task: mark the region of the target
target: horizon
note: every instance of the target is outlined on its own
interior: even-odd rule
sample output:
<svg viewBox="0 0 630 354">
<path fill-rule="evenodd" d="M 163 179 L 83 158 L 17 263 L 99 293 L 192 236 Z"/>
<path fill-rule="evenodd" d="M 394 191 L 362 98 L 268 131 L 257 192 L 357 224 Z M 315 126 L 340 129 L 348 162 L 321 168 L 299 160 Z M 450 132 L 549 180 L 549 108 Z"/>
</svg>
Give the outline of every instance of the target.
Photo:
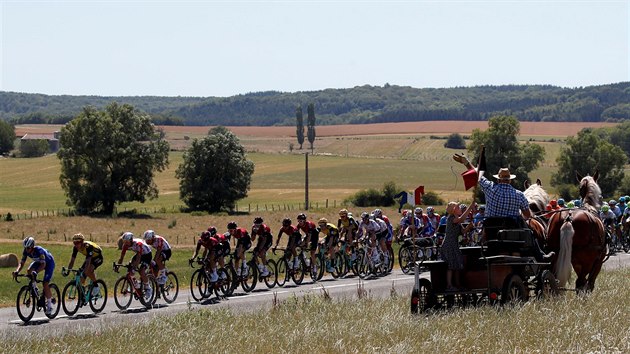
<svg viewBox="0 0 630 354">
<path fill-rule="evenodd" d="M 0 91 L 52 95 L 115 97 L 229 97 L 251 93 L 275 91 L 286 93 L 319 91 L 331 88 L 346 89 L 365 85 L 382 86 L 388 83 L 416 88 L 443 88 L 514 85 L 549 85 L 567 89 L 630 81 L 630 0 L 583 1 L 578 2 L 525 0 L 515 1 L 464 0 L 358 1 L 292 1 L 253 0 L 229 2 L 218 0 L 173 1 L 169 0 L 110 2 L 99 0 L 0 0 Z"/>
</svg>

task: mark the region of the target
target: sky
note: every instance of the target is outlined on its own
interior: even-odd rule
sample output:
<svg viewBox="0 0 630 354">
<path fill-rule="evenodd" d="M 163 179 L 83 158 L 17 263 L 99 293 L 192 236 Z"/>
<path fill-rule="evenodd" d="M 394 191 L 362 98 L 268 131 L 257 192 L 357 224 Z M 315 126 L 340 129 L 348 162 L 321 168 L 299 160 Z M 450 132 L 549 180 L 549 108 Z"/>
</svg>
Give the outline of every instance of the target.
<svg viewBox="0 0 630 354">
<path fill-rule="evenodd" d="M 577 87 L 630 81 L 630 0 L 576 1 L 533 0 L 457 1 L 343 1 L 211 1 L 108 1 L 0 0 L 0 90 L 55 95 L 146 96 L 225 96 L 270 90 L 291 92 L 390 84 L 420 88 L 516 84 L 547 84 L 565 87 Z"/>
</svg>

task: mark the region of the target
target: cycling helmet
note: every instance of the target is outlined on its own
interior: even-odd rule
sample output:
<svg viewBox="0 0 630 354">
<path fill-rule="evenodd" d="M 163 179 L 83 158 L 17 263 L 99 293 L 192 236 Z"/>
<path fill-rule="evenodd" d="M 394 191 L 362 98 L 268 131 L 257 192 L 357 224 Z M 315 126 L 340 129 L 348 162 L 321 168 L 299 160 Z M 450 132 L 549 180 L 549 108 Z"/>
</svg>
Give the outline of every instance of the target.
<svg viewBox="0 0 630 354">
<path fill-rule="evenodd" d="M 429 205 L 426 209 L 427 213 L 433 213 L 434 211 L 434 207 L 430 206 Z"/>
<path fill-rule="evenodd" d="M 348 215 L 348 210 L 346 209 L 342 209 L 339 211 L 339 215 L 340 217 L 345 216 L 347 217 Z"/>
<path fill-rule="evenodd" d="M 616 205 L 617 203 L 617 201 L 613 199 L 609 201 L 609 205 Z"/>
<path fill-rule="evenodd" d="M 348 212 L 348 218 L 352 218 L 353 216 L 352 212 Z"/>
<path fill-rule="evenodd" d="M 325 218 L 320 218 L 318 222 L 319 225 L 326 225 L 328 224 L 328 220 Z"/>
<path fill-rule="evenodd" d="M 237 227 L 237 225 L 235 221 L 232 221 L 227 224 L 227 229 L 229 230 L 238 228 Z"/>
<path fill-rule="evenodd" d="M 212 226 L 211 226 L 206 230 L 211 234 L 209 235 L 214 236 L 217 232 L 217 231 L 216 227 Z"/>
<path fill-rule="evenodd" d="M 382 218 L 383 215 L 382 210 L 377 208 L 373 212 L 375 218 Z"/>
<path fill-rule="evenodd" d="M 465 211 L 467 207 L 467 205 L 463 203 L 459 204 L 459 207 L 461 211 Z"/>
<path fill-rule="evenodd" d="M 143 235 L 144 240 L 148 241 L 152 240 L 155 236 L 155 232 L 152 230 L 146 230 Z"/>
<path fill-rule="evenodd" d="M 625 196 L 624 198 L 623 196 L 619 198 L 619 202 L 621 203 L 625 203 L 626 201 Z"/>
<path fill-rule="evenodd" d="M 35 246 L 35 240 L 33 237 L 29 236 L 23 240 L 23 247 L 26 248 L 31 248 Z"/>
<path fill-rule="evenodd" d="M 575 207 L 575 203 L 573 201 L 569 201 L 566 205 L 567 208 L 573 208 Z"/>
<path fill-rule="evenodd" d="M 133 239 L 134 235 L 130 232 L 125 232 L 124 234 L 123 232 L 122 239 L 124 241 L 131 241 Z"/>
<path fill-rule="evenodd" d="M 282 221 L 283 228 L 284 227 L 286 227 L 291 225 L 291 219 L 289 218 L 284 218 Z"/>
<path fill-rule="evenodd" d="M 253 223 L 256 224 L 262 224 L 264 220 L 263 219 L 262 217 L 256 217 L 255 219 L 254 217 Z"/>
<path fill-rule="evenodd" d="M 362 220 L 366 220 L 370 218 L 370 217 L 369 213 L 365 212 L 362 212 L 361 214 L 361 218 Z"/>
<path fill-rule="evenodd" d="M 423 209 L 419 207 L 417 207 L 416 209 L 415 207 L 414 213 L 419 214 L 417 213 L 422 213 L 423 211 Z"/>
<path fill-rule="evenodd" d="M 574 199 L 574 203 L 576 207 L 581 207 L 582 203 L 580 199 L 576 199 L 575 201 Z"/>
<path fill-rule="evenodd" d="M 307 219 L 305 214 L 303 213 L 301 213 L 297 215 L 297 220 L 305 220 Z"/>
<path fill-rule="evenodd" d="M 563 198 L 560 198 L 557 200 L 557 204 L 560 206 L 564 206 L 565 204 L 565 202 Z"/>
<path fill-rule="evenodd" d="M 80 233 L 76 233 L 78 234 L 73 235 L 72 240 L 74 242 L 80 241 L 83 242 L 85 238 L 83 237 L 85 236 Z"/>
<path fill-rule="evenodd" d="M 203 231 L 201 234 L 200 238 L 205 241 L 208 240 L 211 236 L 211 232 L 207 231 Z"/>
<path fill-rule="evenodd" d="M 601 208 L 601 211 L 605 213 L 609 211 L 610 209 L 609 205 L 604 204 Z"/>
</svg>

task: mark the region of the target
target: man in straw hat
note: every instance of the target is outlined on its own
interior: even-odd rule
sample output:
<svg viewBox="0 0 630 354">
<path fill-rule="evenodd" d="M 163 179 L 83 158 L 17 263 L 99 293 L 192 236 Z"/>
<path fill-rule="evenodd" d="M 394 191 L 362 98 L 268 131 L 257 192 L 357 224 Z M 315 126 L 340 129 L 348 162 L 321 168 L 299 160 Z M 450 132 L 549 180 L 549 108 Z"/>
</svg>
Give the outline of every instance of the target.
<svg viewBox="0 0 630 354">
<path fill-rule="evenodd" d="M 489 180 L 481 173 L 478 180 L 478 184 L 482 189 L 486 198 L 486 204 L 485 217 L 494 217 L 513 218 L 523 227 L 527 227 L 523 221 L 523 217 L 526 220 L 532 217 L 532 213 L 529 207 L 529 203 L 524 194 L 520 191 L 514 188 L 510 183 L 516 176 L 510 173 L 509 168 L 500 168 L 498 172 L 493 177 L 498 180 L 496 183 Z M 548 261 L 555 253 L 553 252 L 546 254 L 541 250 L 535 237 L 532 235 L 534 244 L 533 251 L 535 258 L 539 261 Z M 463 164 L 470 170 L 474 168 L 468 159 L 464 155 L 456 154 L 452 156 L 454 160 Z"/>
</svg>

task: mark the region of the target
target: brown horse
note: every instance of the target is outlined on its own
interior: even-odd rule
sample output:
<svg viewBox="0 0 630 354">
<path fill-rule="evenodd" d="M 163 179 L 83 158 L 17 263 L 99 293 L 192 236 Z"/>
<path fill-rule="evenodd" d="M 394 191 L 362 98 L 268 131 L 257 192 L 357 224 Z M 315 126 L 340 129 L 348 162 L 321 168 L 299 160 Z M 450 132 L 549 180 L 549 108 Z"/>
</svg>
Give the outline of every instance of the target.
<svg viewBox="0 0 630 354">
<path fill-rule="evenodd" d="M 601 190 L 597 184 L 598 172 L 593 176 L 582 177 L 577 175 L 580 182 L 579 189 L 583 202 L 583 207 L 576 209 L 566 209 L 553 213 L 550 218 L 547 230 L 548 249 L 557 253 L 557 257 L 554 261 L 554 269 L 560 286 L 564 287 L 570 278 L 572 265 L 577 275 L 575 287 L 578 292 L 585 291 L 592 291 L 597 277 L 601 269 L 606 252 L 604 227 L 597 215 L 600 206 Z"/>
</svg>

